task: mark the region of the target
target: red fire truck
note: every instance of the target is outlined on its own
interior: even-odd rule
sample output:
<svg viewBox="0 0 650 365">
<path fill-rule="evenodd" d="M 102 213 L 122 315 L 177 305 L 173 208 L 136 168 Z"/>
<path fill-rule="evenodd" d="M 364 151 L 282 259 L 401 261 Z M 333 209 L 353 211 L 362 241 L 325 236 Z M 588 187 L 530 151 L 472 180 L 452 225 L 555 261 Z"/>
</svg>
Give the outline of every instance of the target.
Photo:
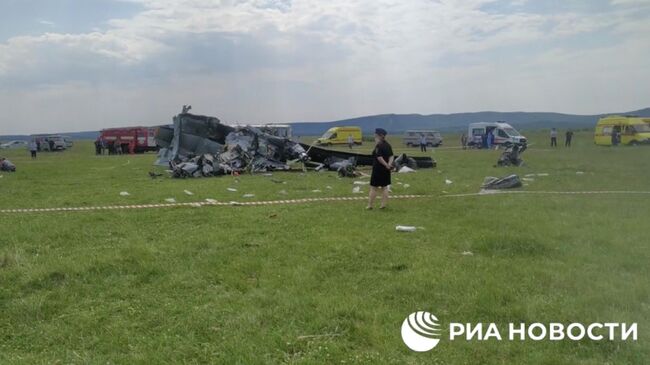
<svg viewBox="0 0 650 365">
<path fill-rule="evenodd" d="M 155 135 L 158 127 L 124 127 L 120 128 L 111 128 L 101 130 L 99 139 L 107 146 L 111 146 L 116 149 L 121 149 L 121 153 L 140 153 L 150 151 L 155 151 L 158 149 L 156 144 Z"/>
</svg>

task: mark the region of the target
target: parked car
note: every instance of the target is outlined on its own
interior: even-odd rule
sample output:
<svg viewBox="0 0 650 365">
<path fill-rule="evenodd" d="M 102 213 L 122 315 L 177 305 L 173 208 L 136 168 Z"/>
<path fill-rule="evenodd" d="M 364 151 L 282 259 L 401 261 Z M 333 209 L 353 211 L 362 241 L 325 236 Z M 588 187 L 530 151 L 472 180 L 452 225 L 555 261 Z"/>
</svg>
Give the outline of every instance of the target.
<svg viewBox="0 0 650 365">
<path fill-rule="evenodd" d="M 66 145 L 65 141 L 62 136 L 58 135 L 43 135 L 39 136 L 33 136 L 34 140 L 36 141 L 39 146 L 41 151 L 62 151 L 66 149 Z"/>
<path fill-rule="evenodd" d="M 438 147 L 443 143 L 443 139 L 441 135 L 438 131 L 432 130 L 407 130 L 404 135 L 403 140 L 404 144 L 409 147 L 419 146 L 423 134 L 426 138 L 427 146 L 434 147 Z"/>
<path fill-rule="evenodd" d="M 10 149 L 25 148 L 28 146 L 28 142 L 20 140 L 15 140 L 0 144 L 0 149 Z"/>
</svg>

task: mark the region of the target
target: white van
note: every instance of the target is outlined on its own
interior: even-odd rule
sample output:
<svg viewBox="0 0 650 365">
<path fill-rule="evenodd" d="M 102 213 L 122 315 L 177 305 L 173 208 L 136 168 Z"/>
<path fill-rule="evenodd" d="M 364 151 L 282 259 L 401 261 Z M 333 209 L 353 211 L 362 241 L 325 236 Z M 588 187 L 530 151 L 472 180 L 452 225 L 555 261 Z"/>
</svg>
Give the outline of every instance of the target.
<svg viewBox="0 0 650 365">
<path fill-rule="evenodd" d="M 480 147 L 484 146 L 486 136 L 491 130 L 494 136 L 494 140 L 493 144 L 497 145 L 506 143 L 508 142 L 518 144 L 523 144 L 527 143 L 527 138 L 521 134 L 509 124 L 504 122 L 483 122 L 479 123 L 471 123 L 468 128 L 468 145 L 473 146 Z"/>
</svg>

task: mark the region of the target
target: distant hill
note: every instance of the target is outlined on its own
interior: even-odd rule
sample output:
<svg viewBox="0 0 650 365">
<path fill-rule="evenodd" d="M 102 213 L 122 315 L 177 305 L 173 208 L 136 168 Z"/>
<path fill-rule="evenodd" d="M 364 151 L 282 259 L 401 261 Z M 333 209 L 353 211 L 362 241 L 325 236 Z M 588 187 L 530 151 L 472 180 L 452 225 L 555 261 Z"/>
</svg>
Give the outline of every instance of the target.
<svg viewBox="0 0 650 365">
<path fill-rule="evenodd" d="M 312 123 L 299 122 L 291 123 L 293 127 L 293 134 L 298 136 L 313 135 L 320 135 L 330 128 L 337 126 L 360 126 L 364 133 L 368 134 L 378 127 L 384 128 L 390 133 L 399 133 L 409 129 L 433 129 L 443 132 L 458 132 L 466 129 L 469 123 L 482 122 L 504 121 L 512 125 L 519 130 L 535 130 L 555 128 L 567 128 L 578 129 L 594 127 L 599 118 L 609 115 L 627 115 L 650 116 L 650 107 L 635 111 L 593 115 L 577 115 L 543 112 L 485 112 L 423 115 L 419 114 L 386 114 L 354 118 L 330 122 Z"/>
<path fill-rule="evenodd" d="M 386 114 L 353 118 L 329 122 L 291 122 L 294 136 L 310 136 L 321 135 L 330 127 L 351 125 L 361 127 L 364 133 L 369 134 L 377 127 L 385 128 L 389 133 L 399 133 L 409 129 L 433 129 L 443 132 L 459 132 L 464 130 L 469 123 L 478 122 L 504 121 L 511 124 L 520 131 L 556 128 L 563 129 L 570 128 L 574 129 L 593 128 L 599 118 L 609 115 L 627 115 L 650 116 L 650 107 L 641 110 L 593 115 L 578 115 L 544 112 L 485 112 L 423 115 L 419 114 Z M 59 133 L 70 137 L 75 140 L 95 140 L 99 135 L 98 131 Z M 30 140 L 29 135 L 9 135 L 7 136 L 0 136 L 0 140 Z"/>
</svg>

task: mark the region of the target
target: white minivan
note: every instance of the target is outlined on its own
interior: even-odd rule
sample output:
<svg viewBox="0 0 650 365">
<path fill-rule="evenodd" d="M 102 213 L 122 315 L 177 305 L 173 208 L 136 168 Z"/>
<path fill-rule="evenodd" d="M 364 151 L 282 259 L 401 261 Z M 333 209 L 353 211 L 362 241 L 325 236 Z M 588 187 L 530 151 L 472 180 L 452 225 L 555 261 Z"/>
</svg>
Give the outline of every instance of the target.
<svg viewBox="0 0 650 365">
<path fill-rule="evenodd" d="M 525 136 L 521 135 L 518 131 L 509 124 L 504 122 L 482 122 L 478 123 L 471 123 L 468 128 L 468 146 L 482 147 L 485 146 L 485 142 L 487 134 L 492 131 L 494 138 L 493 144 L 498 145 L 503 144 L 508 142 L 516 144 L 526 144 L 527 140 Z"/>
</svg>

